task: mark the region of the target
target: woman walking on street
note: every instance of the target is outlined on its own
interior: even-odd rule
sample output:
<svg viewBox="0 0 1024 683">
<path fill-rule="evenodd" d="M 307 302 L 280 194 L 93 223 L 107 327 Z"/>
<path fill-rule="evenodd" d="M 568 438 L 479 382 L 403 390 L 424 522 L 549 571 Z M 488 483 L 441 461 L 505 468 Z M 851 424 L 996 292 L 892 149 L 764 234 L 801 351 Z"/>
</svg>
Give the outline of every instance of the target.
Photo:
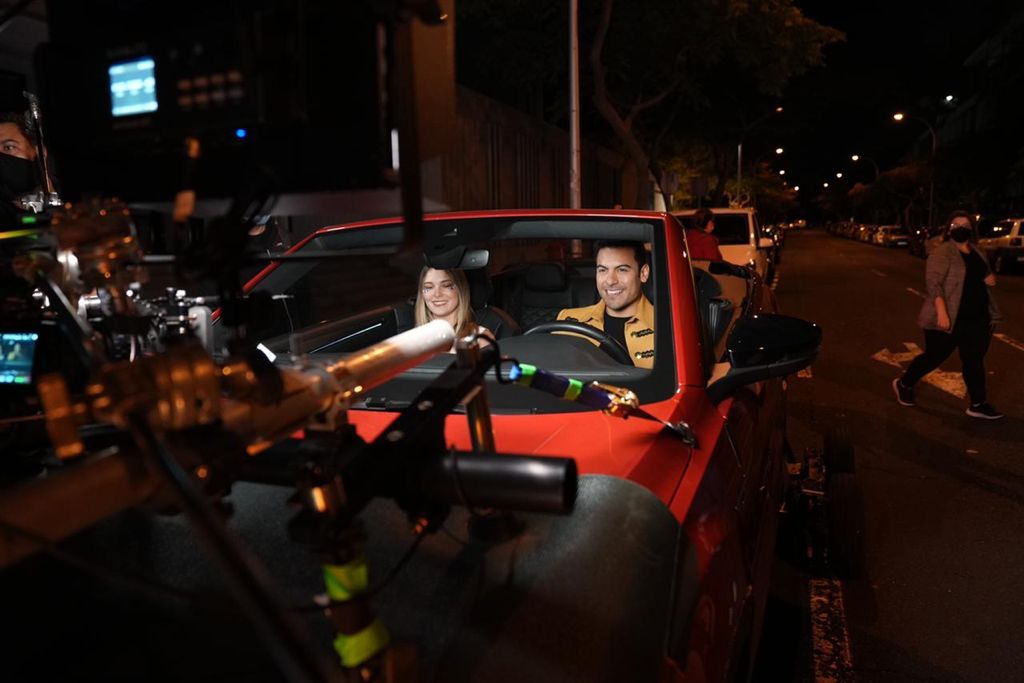
<svg viewBox="0 0 1024 683">
<path fill-rule="evenodd" d="M 924 376 L 941 365 L 955 349 L 959 350 L 963 377 L 971 400 L 965 414 L 980 419 L 996 420 L 1005 416 L 987 403 L 984 357 L 989 347 L 994 325 L 1002 319 L 990 290 L 996 283 L 985 257 L 972 243 L 976 233 L 971 216 L 963 211 L 955 211 L 946 225 L 945 241 L 935 248 L 928 258 L 926 268 L 926 296 L 917 323 L 924 329 L 925 350 L 912 361 L 902 376 L 892 382 L 899 404 L 914 406 L 914 386 Z"/>
</svg>

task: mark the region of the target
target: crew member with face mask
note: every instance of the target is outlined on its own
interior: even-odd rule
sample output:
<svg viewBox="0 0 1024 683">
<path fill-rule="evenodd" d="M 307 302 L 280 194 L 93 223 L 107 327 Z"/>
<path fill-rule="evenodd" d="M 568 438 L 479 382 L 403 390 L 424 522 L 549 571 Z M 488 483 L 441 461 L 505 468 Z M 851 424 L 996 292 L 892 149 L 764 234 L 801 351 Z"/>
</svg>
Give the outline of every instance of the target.
<svg viewBox="0 0 1024 683">
<path fill-rule="evenodd" d="M 32 142 L 29 128 L 24 115 L 13 113 L 0 113 L 0 212 L 1 228 L 10 226 L 25 209 L 20 203 L 21 198 L 37 190 L 42 185 L 38 168 L 36 147 Z"/>
<path fill-rule="evenodd" d="M 996 420 L 1004 416 L 986 400 L 986 375 L 984 367 L 984 357 L 989 347 L 994 325 L 1002 319 L 991 290 L 997 283 L 982 252 L 972 243 L 976 236 L 972 218 L 965 211 L 955 211 L 947 223 L 945 241 L 933 250 L 928 259 L 926 269 L 926 297 L 917 321 L 924 330 L 925 350 L 911 362 L 904 374 L 892 382 L 899 403 L 908 406 L 915 405 L 914 385 L 924 376 L 938 367 L 958 348 L 962 364 L 962 374 L 971 400 L 965 414 L 978 419 Z"/>
</svg>

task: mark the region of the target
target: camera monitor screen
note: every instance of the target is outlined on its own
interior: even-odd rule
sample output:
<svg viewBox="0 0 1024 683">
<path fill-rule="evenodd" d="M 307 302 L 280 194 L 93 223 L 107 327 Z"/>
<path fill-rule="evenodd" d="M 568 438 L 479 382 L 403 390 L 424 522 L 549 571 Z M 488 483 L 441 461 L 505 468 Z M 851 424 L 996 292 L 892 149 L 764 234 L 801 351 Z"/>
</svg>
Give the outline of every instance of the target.
<svg viewBox="0 0 1024 683">
<path fill-rule="evenodd" d="M 0 385 L 29 385 L 32 381 L 33 360 L 36 344 L 39 338 L 39 334 L 35 332 L 0 332 Z"/>
<path fill-rule="evenodd" d="M 111 114 L 116 117 L 152 112 L 159 109 L 156 94 L 155 61 L 150 57 L 143 57 L 132 61 L 113 64 L 108 68 L 111 103 Z"/>
</svg>

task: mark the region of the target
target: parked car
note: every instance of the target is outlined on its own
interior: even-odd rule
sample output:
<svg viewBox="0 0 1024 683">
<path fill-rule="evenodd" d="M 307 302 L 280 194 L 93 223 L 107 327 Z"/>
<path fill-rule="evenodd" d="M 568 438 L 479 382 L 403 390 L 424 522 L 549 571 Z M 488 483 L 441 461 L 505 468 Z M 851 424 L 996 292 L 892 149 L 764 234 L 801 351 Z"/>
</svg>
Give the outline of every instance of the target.
<svg viewBox="0 0 1024 683">
<path fill-rule="evenodd" d="M 873 236 L 874 243 L 880 246 L 891 248 L 896 247 L 905 247 L 908 243 L 908 232 L 906 228 L 902 226 L 890 225 L 885 225 L 879 227 Z"/>
<path fill-rule="evenodd" d="M 498 452 L 575 457 L 581 477 L 575 513 L 567 518 L 525 518 L 528 534 L 509 541 L 437 543 L 419 568 L 396 575 L 387 589 L 402 597 L 381 606 L 380 617 L 405 639 L 418 643 L 432 678 L 492 681 L 635 681 L 748 680 L 759 644 L 781 504 L 788 491 L 784 377 L 811 363 L 818 351 L 821 330 L 804 321 L 777 315 L 774 295 L 755 274 L 728 264 L 688 261 L 681 223 L 664 213 L 524 210 L 429 215 L 425 219 L 424 262 L 448 269 L 460 263 L 469 279 L 478 321 L 495 315 L 506 322 L 496 334 L 501 354 L 586 382 L 595 381 L 633 391 L 645 412 L 681 426 L 682 434 L 636 417 L 626 420 L 487 377 L 493 427 Z M 329 254 L 331 258 L 272 262 L 246 288 L 273 294 L 277 311 L 259 337 L 268 351 L 333 359 L 411 327 L 417 273 L 396 252 L 403 230 L 397 219 L 322 228 L 289 253 Z M 653 370 L 636 367 L 597 331 L 579 323 L 552 325 L 561 309 L 595 304 L 600 298 L 595 285 L 595 242 L 604 238 L 644 243 L 651 274 L 643 288 L 655 308 Z M 371 391 L 349 411 L 349 420 L 363 438 L 374 439 L 453 359 L 444 353 Z M 720 213 L 727 248 L 745 249 L 757 235 L 752 211 Z M 451 415 L 447 432 L 455 448 L 469 449 L 471 441 L 463 415 Z M 374 566 L 374 542 L 397 532 L 368 524 L 370 566 Z M 392 547 L 405 548 L 408 539 L 390 538 Z M 588 333 L 597 344 L 563 332 Z"/>
<path fill-rule="evenodd" d="M 712 208 L 715 218 L 715 235 L 719 241 L 720 250 L 725 260 L 736 265 L 749 266 L 766 282 L 771 282 L 774 275 L 774 264 L 770 256 L 776 244 L 769 238 L 763 235 L 755 210 L 748 208 Z M 695 213 L 693 209 L 673 213 L 673 215 L 686 225 Z"/>
<path fill-rule="evenodd" d="M 991 222 L 982 220 L 978 222 L 978 246 L 986 255 L 994 271 L 998 273 L 1004 272 L 1024 261 L 1024 218 L 1008 218 Z"/>
</svg>

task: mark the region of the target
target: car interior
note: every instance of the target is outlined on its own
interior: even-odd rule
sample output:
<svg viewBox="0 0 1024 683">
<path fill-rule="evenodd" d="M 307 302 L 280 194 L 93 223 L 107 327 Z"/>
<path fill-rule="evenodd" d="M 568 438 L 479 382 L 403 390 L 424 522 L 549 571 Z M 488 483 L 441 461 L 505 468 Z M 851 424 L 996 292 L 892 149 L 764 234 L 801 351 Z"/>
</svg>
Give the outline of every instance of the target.
<svg viewBox="0 0 1024 683">
<path fill-rule="evenodd" d="M 592 305 L 598 301 L 593 244 L 596 239 L 630 239 L 645 243 L 651 255 L 655 254 L 650 222 L 517 221 L 472 234 L 476 219 L 460 233 L 458 228 L 444 232 L 424 249 L 426 262 L 450 270 L 451 258 L 485 257 L 465 268 L 475 320 L 493 333 L 505 354 L 584 381 L 602 381 L 634 389 L 640 396 L 669 395 L 675 390 L 674 372 L 656 372 L 622 363 L 586 339 L 564 334 L 522 334 L 538 325 L 555 321 L 560 310 Z M 385 235 L 379 225 L 367 230 L 348 230 L 321 234 L 305 247 L 332 255 L 343 250 L 354 258 L 333 257 L 320 260 L 286 262 L 261 280 L 255 289 L 270 292 L 275 303 L 264 330 L 258 332 L 264 347 L 274 354 L 347 354 L 414 327 L 416 282 L 424 262 L 398 258 L 396 234 Z M 414 385 L 436 375 L 452 360 L 443 354 L 389 383 L 388 399 L 392 404 L 414 394 Z M 643 288 L 659 316 L 667 316 L 667 297 L 660 308 L 656 293 L 660 286 L 656 267 L 652 267 L 652 276 Z M 672 348 L 671 325 L 657 331 L 656 349 Z M 664 353 L 658 368 L 672 370 L 672 353 Z M 404 380 L 411 382 L 406 389 L 393 389 Z M 539 409 L 523 404 L 522 409 Z"/>
</svg>

